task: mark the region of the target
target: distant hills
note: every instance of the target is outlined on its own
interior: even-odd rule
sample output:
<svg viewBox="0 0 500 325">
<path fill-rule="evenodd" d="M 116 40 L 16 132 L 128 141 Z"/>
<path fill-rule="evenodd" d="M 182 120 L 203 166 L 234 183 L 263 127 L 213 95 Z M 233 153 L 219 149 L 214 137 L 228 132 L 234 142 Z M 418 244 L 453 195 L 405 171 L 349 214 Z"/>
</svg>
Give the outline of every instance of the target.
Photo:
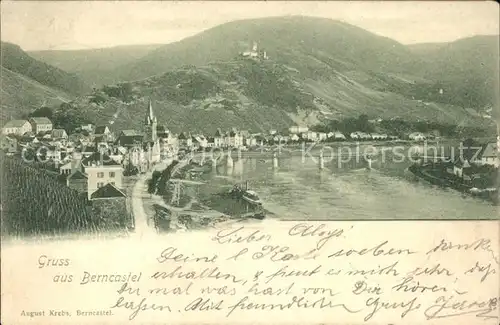
<svg viewBox="0 0 500 325">
<path fill-rule="evenodd" d="M 64 102 L 70 101 L 72 97 L 63 91 L 46 86 L 30 78 L 18 73 L 10 71 L 2 66 L 0 76 L 1 88 L 2 90 L 1 101 L 0 124 L 4 124 L 7 120 L 20 118 L 28 114 L 34 110 L 43 106 L 57 106 Z"/>
<path fill-rule="evenodd" d="M 388 38 L 379 36 L 352 25 L 338 21 L 328 19 L 297 16 L 289 17 L 275 17 L 234 21 L 220 25 L 183 40 L 160 47 L 134 63 L 120 68 L 116 73 L 124 80 L 137 80 L 186 65 L 202 66 L 212 62 L 222 62 L 233 59 L 237 53 L 249 49 L 254 41 L 258 42 L 259 47 L 266 50 L 271 58 L 285 64 L 299 61 L 303 65 L 308 65 L 312 61 L 325 61 L 334 68 L 353 68 L 360 69 L 399 71 L 406 65 L 411 64 L 413 60 L 411 53 L 406 47 Z M 320 71 L 311 69 L 310 73 L 316 73 Z"/>
<path fill-rule="evenodd" d="M 76 95 L 83 94 L 89 91 L 91 88 L 75 75 L 67 72 L 59 68 L 50 65 L 35 59 L 22 50 L 19 46 L 9 43 L 1 42 L 1 66 L 11 71 L 32 79 L 42 84 L 53 88 L 62 90 L 70 94 Z"/>
<path fill-rule="evenodd" d="M 91 89 L 75 75 L 73 75 L 43 62 L 36 60 L 24 52 L 19 46 L 9 43 L 1 42 L 1 72 L 0 76 L 1 80 L 2 95 L 1 108 L 2 108 L 1 117 L 2 121 L 13 118 L 18 118 L 41 106 L 47 106 L 58 105 L 64 102 L 69 101 L 76 96 L 84 94 Z"/>
<path fill-rule="evenodd" d="M 102 86 L 103 85 L 120 81 L 113 78 L 112 73 L 115 69 L 133 62 L 141 58 L 161 45 L 150 44 L 152 45 L 136 45 L 118 46 L 109 48 L 76 50 L 56 50 L 34 51 L 27 52 L 29 55 L 36 59 L 71 73 L 75 73 L 90 85 Z"/>
<path fill-rule="evenodd" d="M 464 107 L 482 108 L 487 107 L 498 108 L 499 104 L 499 59 L 499 52 L 500 46 L 498 36 L 474 36 L 449 43 L 441 44 L 428 44 L 411 48 L 420 55 L 422 63 L 411 68 L 412 73 L 433 81 L 435 88 L 443 89 L 443 94 L 432 99 Z"/>
<path fill-rule="evenodd" d="M 165 45 L 122 47 L 101 50 L 32 52 L 32 55 L 58 67 L 75 73 L 90 84 L 103 86 L 83 96 L 78 96 L 70 107 L 98 123 L 113 119 L 117 127 L 139 127 L 147 100 L 152 97 L 160 123 L 176 131 L 237 127 L 256 131 L 289 126 L 294 123 L 316 124 L 322 121 L 366 114 L 371 117 L 438 120 L 451 123 L 481 125 L 490 122 L 480 116 L 498 107 L 498 36 L 479 36 L 444 44 L 428 44 L 407 46 L 342 22 L 322 18 L 300 17 L 274 17 L 230 22 L 205 31 L 175 43 Z M 257 61 L 243 58 L 238 54 L 249 49 L 255 40 L 261 52 L 265 50 L 270 59 Z"/>
</svg>

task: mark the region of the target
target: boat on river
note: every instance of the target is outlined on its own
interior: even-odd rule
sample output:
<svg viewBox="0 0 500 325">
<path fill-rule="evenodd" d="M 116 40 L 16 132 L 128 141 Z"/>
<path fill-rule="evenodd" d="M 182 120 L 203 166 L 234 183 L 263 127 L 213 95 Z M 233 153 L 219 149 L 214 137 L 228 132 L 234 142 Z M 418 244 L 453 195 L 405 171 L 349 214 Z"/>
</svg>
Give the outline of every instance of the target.
<svg viewBox="0 0 500 325">
<path fill-rule="evenodd" d="M 248 182 L 246 182 L 244 187 L 243 187 L 238 184 L 234 185 L 234 187 L 228 192 L 234 197 L 239 198 L 254 206 L 262 206 L 262 203 L 258 195 L 255 191 L 251 190 L 248 189 Z"/>
<path fill-rule="evenodd" d="M 248 202 L 249 203 L 257 205 L 262 205 L 262 204 L 259 197 L 258 197 L 257 193 L 251 190 L 244 190 L 242 194 L 242 199 Z"/>
</svg>

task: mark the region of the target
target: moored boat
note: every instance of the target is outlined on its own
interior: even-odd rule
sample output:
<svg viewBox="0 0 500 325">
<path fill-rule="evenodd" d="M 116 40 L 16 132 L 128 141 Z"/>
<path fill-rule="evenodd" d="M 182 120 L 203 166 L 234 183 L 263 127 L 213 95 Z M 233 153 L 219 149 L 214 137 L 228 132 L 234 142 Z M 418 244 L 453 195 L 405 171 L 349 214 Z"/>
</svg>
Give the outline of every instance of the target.
<svg viewBox="0 0 500 325">
<path fill-rule="evenodd" d="M 242 198 L 249 203 L 258 205 L 262 205 L 261 201 L 256 192 L 249 190 L 245 190 L 242 194 Z"/>
</svg>

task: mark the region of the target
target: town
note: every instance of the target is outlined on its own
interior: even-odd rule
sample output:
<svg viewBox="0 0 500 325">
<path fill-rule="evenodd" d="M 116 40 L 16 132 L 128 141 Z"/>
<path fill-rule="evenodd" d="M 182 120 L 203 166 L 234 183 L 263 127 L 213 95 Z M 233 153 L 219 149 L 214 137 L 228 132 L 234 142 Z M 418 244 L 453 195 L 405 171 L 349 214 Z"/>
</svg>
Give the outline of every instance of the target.
<svg viewBox="0 0 500 325">
<path fill-rule="evenodd" d="M 63 129 L 56 128 L 48 117 L 32 117 L 27 120 L 9 120 L 2 129 L 2 149 L 8 156 L 20 156 L 24 162 L 33 162 L 43 166 L 47 170 L 58 173 L 61 180 L 69 187 L 80 192 L 84 192 L 89 200 L 106 197 L 123 197 L 124 177 L 147 172 L 156 164 L 169 158 L 177 157 L 178 152 L 209 150 L 215 148 L 249 151 L 277 144 L 286 144 L 291 145 L 303 142 L 318 143 L 347 141 L 403 141 L 420 142 L 439 139 L 434 133 L 411 132 L 402 137 L 394 135 L 357 131 L 346 134 L 339 131 L 321 132 L 312 130 L 306 126 L 292 126 L 285 130 L 271 130 L 267 133 L 253 133 L 235 129 L 224 131 L 219 129 L 212 135 L 186 133 L 172 134 L 164 125 L 159 125 L 151 100 L 145 109 L 144 130 L 117 130 L 113 133 L 110 126 L 102 125 L 95 126 L 91 124 L 83 125 L 73 134 L 69 134 Z M 461 177 L 467 174 L 467 165 L 490 165 L 498 167 L 497 144 L 493 142 L 483 143 L 479 154 L 474 156 L 474 160 L 465 162 L 466 172 L 461 172 L 465 164 L 457 158 L 453 173 Z M 374 124 L 381 120 L 369 121 Z"/>
</svg>

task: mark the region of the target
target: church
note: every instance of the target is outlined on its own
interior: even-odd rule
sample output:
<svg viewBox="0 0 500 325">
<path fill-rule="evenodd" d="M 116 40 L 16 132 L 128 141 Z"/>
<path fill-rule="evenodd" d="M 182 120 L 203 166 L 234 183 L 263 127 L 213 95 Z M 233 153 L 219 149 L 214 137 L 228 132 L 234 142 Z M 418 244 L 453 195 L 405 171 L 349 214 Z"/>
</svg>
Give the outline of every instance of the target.
<svg viewBox="0 0 500 325">
<path fill-rule="evenodd" d="M 156 116 L 154 114 L 151 100 L 150 99 L 145 119 L 145 135 L 143 143 L 143 148 L 145 152 L 145 156 L 148 170 L 155 164 L 161 161 L 160 139 L 158 136 L 158 125 Z"/>
<path fill-rule="evenodd" d="M 163 128 L 158 126 L 157 118 L 154 114 L 151 100 L 150 99 L 146 112 L 143 128 L 144 132 L 138 133 L 134 130 L 122 130 L 116 142 L 117 145 L 127 148 L 127 155 L 124 161 L 124 167 L 137 170 L 142 173 L 150 171 L 155 164 L 161 161 L 161 136 L 164 135 L 157 132 Z"/>
</svg>

